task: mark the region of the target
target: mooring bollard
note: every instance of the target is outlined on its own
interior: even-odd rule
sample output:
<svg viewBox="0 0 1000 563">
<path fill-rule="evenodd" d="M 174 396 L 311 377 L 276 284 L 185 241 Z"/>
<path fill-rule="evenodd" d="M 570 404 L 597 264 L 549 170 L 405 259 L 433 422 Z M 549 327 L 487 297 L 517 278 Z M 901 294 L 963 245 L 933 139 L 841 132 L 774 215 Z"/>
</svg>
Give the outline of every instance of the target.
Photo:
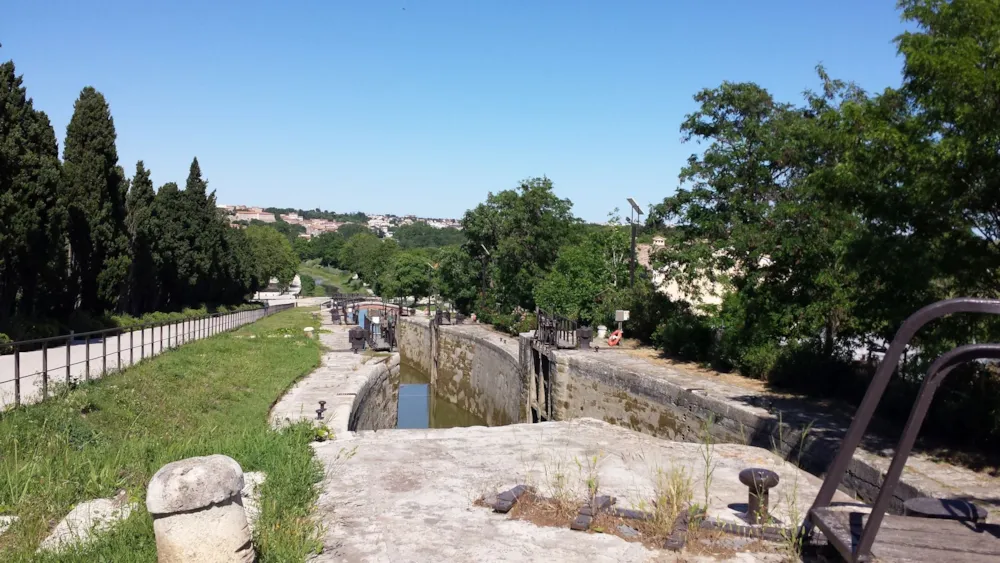
<svg viewBox="0 0 1000 563">
<path fill-rule="evenodd" d="M 236 461 L 224 454 L 186 459 L 164 465 L 153 477 L 148 487 L 146 505 L 152 516 L 159 563 L 251 563 L 255 556 L 241 494 L 244 484 L 242 469 Z"/>
<path fill-rule="evenodd" d="M 747 486 L 749 490 L 747 520 L 752 525 L 765 523 L 768 518 L 769 490 L 778 484 L 780 478 L 775 472 L 760 468 L 750 468 L 739 472 L 739 479 L 741 483 Z"/>
</svg>

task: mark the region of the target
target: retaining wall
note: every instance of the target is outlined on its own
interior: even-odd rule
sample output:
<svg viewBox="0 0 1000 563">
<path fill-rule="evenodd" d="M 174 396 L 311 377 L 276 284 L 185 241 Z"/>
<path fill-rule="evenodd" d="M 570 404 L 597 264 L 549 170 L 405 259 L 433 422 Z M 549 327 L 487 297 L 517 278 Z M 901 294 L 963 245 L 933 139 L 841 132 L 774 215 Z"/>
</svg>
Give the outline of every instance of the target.
<svg viewBox="0 0 1000 563">
<path fill-rule="evenodd" d="M 398 407 L 398 384 L 394 384 L 399 372 L 400 358 L 399 354 L 393 354 L 377 361 L 371 360 L 361 369 L 367 369 L 368 373 L 364 383 L 355 395 L 348 424 L 348 431 L 393 429 L 397 426 Z"/>
<path fill-rule="evenodd" d="M 426 318 L 403 317 L 397 326 L 397 339 L 402 361 L 414 366 L 429 374 L 433 392 L 486 421 L 487 425 L 496 426 L 526 421 L 526 378 L 516 351 L 516 343 L 511 339 L 507 345 L 496 340 L 503 338 L 477 325 L 435 326 Z"/>
<path fill-rule="evenodd" d="M 691 442 L 721 442 L 747 444 L 775 451 L 814 475 L 823 475 L 841 445 L 843 428 L 834 424 L 824 413 L 791 408 L 786 410 L 749 390 L 739 396 L 724 396 L 710 380 L 696 379 L 621 353 L 551 349 L 532 341 L 529 335 L 522 335 L 520 360 L 528 376 L 530 412 L 534 420 L 566 420 L 579 417 L 592 417 L 666 439 Z M 868 503 L 874 502 L 884 475 L 868 458 L 871 454 L 860 450 L 850 464 L 840 487 Z M 905 474 L 894 494 L 890 509 L 900 513 L 904 501 L 915 496 L 928 496 L 927 492 L 907 483 Z"/>
</svg>

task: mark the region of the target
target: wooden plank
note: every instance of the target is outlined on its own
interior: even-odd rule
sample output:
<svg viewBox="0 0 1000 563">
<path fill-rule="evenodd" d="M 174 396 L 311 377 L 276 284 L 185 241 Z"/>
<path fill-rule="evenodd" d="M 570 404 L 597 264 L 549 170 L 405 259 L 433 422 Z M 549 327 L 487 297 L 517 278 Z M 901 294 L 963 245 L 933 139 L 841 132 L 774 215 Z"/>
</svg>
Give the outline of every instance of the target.
<svg viewBox="0 0 1000 563">
<path fill-rule="evenodd" d="M 965 562 L 1000 561 L 1000 526 L 988 525 L 974 529 L 964 522 L 887 515 L 883 521 L 872 549 L 872 555 L 881 560 L 900 561 L 960 561 Z M 867 514 L 820 509 L 813 512 L 813 520 L 845 559 L 851 559 L 853 548 L 859 540 Z"/>
<path fill-rule="evenodd" d="M 852 533 L 848 518 L 841 518 L 837 512 L 822 508 L 813 510 L 810 513 L 812 522 L 823 532 L 830 544 L 834 546 L 846 561 L 853 561 L 853 548 L 858 538 Z M 841 514 L 850 514 L 845 512 Z"/>
<path fill-rule="evenodd" d="M 994 563 L 998 560 L 996 556 L 973 553 L 967 553 L 957 552 L 947 549 L 912 548 L 900 545 L 881 545 L 877 543 L 879 552 L 873 552 L 877 561 L 887 563 Z"/>
</svg>

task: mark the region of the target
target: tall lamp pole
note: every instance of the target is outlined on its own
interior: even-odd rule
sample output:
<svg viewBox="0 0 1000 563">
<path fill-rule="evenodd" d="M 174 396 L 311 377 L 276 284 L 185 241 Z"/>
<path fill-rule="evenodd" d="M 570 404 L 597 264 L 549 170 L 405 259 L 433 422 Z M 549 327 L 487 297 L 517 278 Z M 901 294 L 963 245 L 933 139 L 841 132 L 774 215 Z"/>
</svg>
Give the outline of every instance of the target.
<svg viewBox="0 0 1000 563">
<path fill-rule="evenodd" d="M 486 281 L 487 267 L 488 261 L 491 256 L 489 251 L 484 244 L 480 244 L 485 254 L 483 258 L 482 284 L 481 287 L 481 295 L 485 304 L 486 286 Z"/>
<path fill-rule="evenodd" d="M 626 199 L 632 208 L 630 215 L 629 222 L 631 226 L 631 248 L 630 271 L 630 288 L 634 288 L 636 259 L 636 244 L 637 222 L 639 218 L 644 212 L 631 196 Z"/>
</svg>

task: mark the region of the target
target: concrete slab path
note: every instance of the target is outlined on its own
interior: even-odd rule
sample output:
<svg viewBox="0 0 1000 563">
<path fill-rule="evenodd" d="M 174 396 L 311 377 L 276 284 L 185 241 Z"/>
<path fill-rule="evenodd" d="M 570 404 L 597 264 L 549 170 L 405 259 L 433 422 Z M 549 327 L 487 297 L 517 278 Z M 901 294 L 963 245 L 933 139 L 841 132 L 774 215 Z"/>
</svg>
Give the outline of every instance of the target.
<svg viewBox="0 0 1000 563">
<path fill-rule="evenodd" d="M 565 528 L 549 528 L 511 519 L 474 504 L 475 499 L 524 483 L 533 484 L 542 494 L 550 494 L 557 473 L 564 473 L 567 485 L 583 496 L 589 471 L 586 460 L 597 458 L 596 471 L 602 493 L 617 496 L 619 506 L 637 507 L 640 501 L 652 499 L 657 472 L 681 467 L 692 478 L 696 501 L 700 501 L 705 465 L 700 444 L 665 441 L 592 419 L 579 419 L 574 421 L 436 430 L 395 430 L 356 433 L 342 439 L 313 445 L 327 471 L 317 509 L 325 529 L 324 550 L 314 562 L 373 561 L 716 561 L 650 549 L 614 536 L 575 532 Z M 774 469 L 783 481 L 771 492 L 772 514 L 783 522 L 796 522 L 814 499 L 820 481 L 763 449 L 736 445 L 719 445 L 714 448 L 709 515 L 739 523 L 739 505 L 747 501 L 747 490 L 736 477 L 740 470 L 753 466 Z M 774 555 L 738 554 L 730 561 L 768 561 Z M 837 500 L 849 501 L 843 494 Z"/>
<path fill-rule="evenodd" d="M 809 438 L 822 443 L 831 454 L 837 451 L 851 421 L 854 409 L 850 407 L 826 405 L 806 398 L 758 392 L 704 374 L 651 362 L 627 351 L 602 348 L 600 353 L 577 351 L 559 351 L 579 362 L 612 364 L 652 379 L 658 379 L 717 400 L 730 409 L 738 409 L 761 417 L 779 419 L 795 428 L 809 428 Z M 916 448 L 908 458 L 902 478 L 902 484 L 911 486 L 926 495 L 938 498 L 960 498 L 972 500 L 989 510 L 989 522 L 995 522 L 1000 513 L 1000 476 L 948 463 Z M 888 437 L 876 428 L 870 428 L 854 457 L 875 470 L 869 478 L 872 483 L 879 483 L 890 465 L 898 435 Z"/>
<path fill-rule="evenodd" d="M 352 326 L 333 325 L 328 313 L 324 312 L 321 318 L 320 342 L 327 348 L 321 360 L 321 366 L 294 385 L 272 408 L 269 420 L 274 428 L 304 420 L 324 425 L 337 437 L 345 436 L 348 432 L 350 418 L 356 395 L 370 378 L 378 360 L 384 359 L 362 353 L 354 354 L 349 347 L 348 332 Z M 325 401 L 325 411 L 318 419 L 316 410 L 320 408 L 319 401 Z"/>
</svg>

